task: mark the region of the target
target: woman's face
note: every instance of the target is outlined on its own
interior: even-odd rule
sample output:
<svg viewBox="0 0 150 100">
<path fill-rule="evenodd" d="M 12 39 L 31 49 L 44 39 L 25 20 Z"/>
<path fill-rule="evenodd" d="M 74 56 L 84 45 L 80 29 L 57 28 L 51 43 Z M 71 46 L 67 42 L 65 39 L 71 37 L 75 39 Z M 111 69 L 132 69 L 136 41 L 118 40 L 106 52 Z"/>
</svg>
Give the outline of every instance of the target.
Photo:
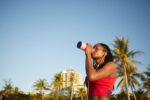
<svg viewBox="0 0 150 100">
<path fill-rule="evenodd" d="M 104 47 L 102 45 L 98 44 L 97 44 L 93 47 L 92 58 L 94 59 L 98 59 L 103 57 L 105 53 L 104 52 Z"/>
</svg>

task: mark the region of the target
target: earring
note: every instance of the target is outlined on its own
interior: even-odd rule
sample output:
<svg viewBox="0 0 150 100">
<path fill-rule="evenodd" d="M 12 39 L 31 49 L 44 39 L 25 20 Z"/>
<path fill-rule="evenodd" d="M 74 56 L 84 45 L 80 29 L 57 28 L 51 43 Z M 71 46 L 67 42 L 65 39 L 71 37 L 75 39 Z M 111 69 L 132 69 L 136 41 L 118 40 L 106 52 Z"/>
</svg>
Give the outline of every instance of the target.
<svg viewBox="0 0 150 100">
<path fill-rule="evenodd" d="M 105 52 L 103 56 L 105 57 Z"/>
</svg>

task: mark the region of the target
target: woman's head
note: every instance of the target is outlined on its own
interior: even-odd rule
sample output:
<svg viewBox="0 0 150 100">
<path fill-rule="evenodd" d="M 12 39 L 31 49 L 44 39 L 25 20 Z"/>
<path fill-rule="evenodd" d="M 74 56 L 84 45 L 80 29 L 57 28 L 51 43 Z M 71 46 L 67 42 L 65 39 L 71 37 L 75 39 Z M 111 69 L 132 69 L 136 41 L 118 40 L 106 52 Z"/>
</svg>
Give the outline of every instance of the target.
<svg viewBox="0 0 150 100">
<path fill-rule="evenodd" d="M 104 63 L 106 63 L 110 61 L 113 61 L 113 57 L 110 49 L 107 45 L 102 43 L 100 43 L 96 44 L 93 48 L 94 49 L 92 53 L 92 57 L 94 60 L 99 59 L 104 59 L 105 60 Z"/>
</svg>

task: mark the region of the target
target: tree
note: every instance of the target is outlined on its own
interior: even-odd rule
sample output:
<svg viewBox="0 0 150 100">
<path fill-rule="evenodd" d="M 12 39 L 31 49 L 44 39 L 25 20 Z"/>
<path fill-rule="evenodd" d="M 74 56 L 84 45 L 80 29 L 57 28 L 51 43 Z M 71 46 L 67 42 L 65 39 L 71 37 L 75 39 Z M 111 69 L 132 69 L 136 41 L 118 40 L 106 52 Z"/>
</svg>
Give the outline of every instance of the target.
<svg viewBox="0 0 150 100">
<path fill-rule="evenodd" d="M 127 90 L 128 100 L 130 100 L 130 96 L 128 87 L 128 83 L 126 71 L 127 64 L 129 64 L 131 67 L 136 68 L 138 69 L 139 68 L 135 66 L 135 63 L 141 63 L 137 61 L 130 58 L 134 58 L 135 55 L 143 53 L 144 52 L 138 51 L 132 51 L 134 50 L 129 51 L 129 49 L 128 45 L 129 41 L 127 37 L 126 42 L 123 36 L 121 39 L 120 39 L 116 37 L 116 39 L 114 39 L 115 44 L 112 46 L 114 46 L 114 50 L 113 51 L 114 55 L 115 63 L 120 64 L 120 68 L 123 68 L 123 72 L 125 77 L 126 88 Z"/>
<path fill-rule="evenodd" d="M 79 88 L 78 92 L 77 90 L 78 95 L 82 98 L 80 99 L 83 100 L 83 98 L 86 94 L 86 92 L 84 88 Z"/>
<path fill-rule="evenodd" d="M 35 82 L 34 83 L 33 87 L 35 87 L 35 90 L 40 92 L 41 100 L 43 100 L 43 90 L 49 90 L 48 85 L 48 84 L 45 79 L 40 79 Z"/>
<path fill-rule="evenodd" d="M 140 87 L 135 93 L 137 97 L 138 100 L 147 100 L 146 97 L 146 92 L 144 92 Z"/>
<path fill-rule="evenodd" d="M 11 80 L 4 80 L 5 84 L 3 87 L 4 89 L 4 91 L 3 91 L 6 96 L 8 96 L 11 92 L 13 88 Z"/>
<path fill-rule="evenodd" d="M 52 94 L 53 93 L 55 92 L 57 99 L 58 100 L 59 94 L 59 93 L 61 90 L 62 85 L 63 81 L 60 73 L 56 73 L 54 76 L 54 80 L 51 82 L 50 87 L 51 88 L 53 89 L 50 90 L 52 90 Z M 53 88 L 52 88 L 52 87 L 53 85 Z"/>
<path fill-rule="evenodd" d="M 69 79 L 70 83 L 70 100 L 72 100 L 73 90 L 73 84 L 75 80 L 75 73 L 71 72 L 70 81 Z"/>
<path fill-rule="evenodd" d="M 14 93 L 17 94 L 19 93 L 19 88 L 17 87 L 14 88 Z"/>
<path fill-rule="evenodd" d="M 149 100 L 150 100 L 150 96 L 149 98 L 150 94 L 150 64 L 148 68 L 147 66 L 147 71 L 143 72 L 146 74 L 142 77 L 143 83 L 143 88 L 145 88 L 148 95 Z"/>
<path fill-rule="evenodd" d="M 121 91 L 120 93 L 116 95 L 116 99 L 118 100 L 122 99 L 120 100 L 127 100 L 128 98 L 127 97 L 127 93 L 124 92 L 126 91 Z"/>
<path fill-rule="evenodd" d="M 136 79 L 139 78 L 140 79 L 141 78 L 141 74 L 139 73 L 137 73 L 137 69 L 133 68 L 128 65 L 127 64 L 126 72 L 127 70 L 126 74 L 127 72 L 127 79 L 129 83 L 129 87 L 131 88 L 133 95 L 135 99 L 136 100 L 137 100 L 136 96 L 133 89 L 135 89 L 135 85 L 141 86 L 140 85 L 140 84 L 138 80 Z M 117 89 L 120 85 L 121 88 L 121 91 L 126 91 L 125 85 L 125 80 L 123 72 L 123 70 L 118 67 L 117 70 L 118 74 L 118 78 L 122 78 L 121 79 L 118 85 L 117 84 Z M 125 90 L 123 90 L 124 88 Z"/>
</svg>

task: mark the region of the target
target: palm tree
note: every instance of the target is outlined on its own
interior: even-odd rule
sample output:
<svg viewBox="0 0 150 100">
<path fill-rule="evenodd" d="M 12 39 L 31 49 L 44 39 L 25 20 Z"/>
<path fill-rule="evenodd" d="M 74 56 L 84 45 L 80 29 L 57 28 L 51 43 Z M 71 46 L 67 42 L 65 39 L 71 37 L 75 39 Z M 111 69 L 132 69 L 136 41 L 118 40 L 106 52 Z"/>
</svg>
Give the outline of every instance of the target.
<svg viewBox="0 0 150 100">
<path fill-rule="evenodd" d="M 125 77 L 126 88 L 128 97 L 128 100 L 130 100 L 130 96 L 128 87 L 128 83 L 126 71 L 127 64 L 128 64 L 133 67 L 138 69 L 135 65 L 135 63 L 141 63 L 132 59 L 130 58 L 132 58 L 137 54 L 143 53 L 140 51 L 129 51 L 128 46 L 129 41 L 127 37 L 126 42 L 124 39 L 124 37 L 123 37 L 120 39 L 116 37 L 115 41 L 114 39 L 115 44 L 112 46 L 114 46 L 114 50 L 113 50 L 115 62 L 116 63 L 121 65 L 120 68 L 123 68 L 123 72 Z"/>
<path fill-rule="evenodd" d="M 4 91 L 3 91 L 6 96 L 8 96 L 11 92 L 13 88 L 11 80 L 6 81 L 8 80 L 4 80 L 5 84 L 3 87 L 4 89 Z"/>
<path fill-rule="evenodd" d="M 84 88 L 79 88 L 79 90 L 77 92 L 80 97 L 81 95 L 81 100 L 83 100 L 83 98 L 86 94 L 86 92 Z"/>
<path fill-rule="evenodd" d="M 50 89 L 46 87 L 48 87 L 48 84 L 45 79 L 41 79 L 37 80 L 34 84 L 33 87 L 35 87 L 35 90 L 39 91 L 41 96 L 41 100 L 43 100 L 44 99 L 43 94 L 43 90 L 48 90 Z"/>
<path fill-rule="evenodd" d="M 148 95 L 149 96 L 150 96 L 150 65 L 150 63 L 148 68 L 147 66 L 147 71 L 143 72 L 145 73 L 145 77 L 142 77 L 143 83 L 143 88 L 144 88 L 148 91 L 146 91 Z M 150 97 L 149 98 L 148 96 L 148 100 L 150 100 Z"/>
<path fill-rule="evenodd" d="M 70 80 L 70 100 L 72 100 L 73 90 L 73 84 L 75 80 L 75 73 L 71 72 L 70 76 L 71 74 L 70 78 L 69 82 Z"/>
<path fill-rule="evenodd" d="M 58 100 L 59 94 L 59 93 L 61 90 L 62 84 L 63 82 L 62 77 L 60 73 L 56 73 L 54 76 L 54 80 L 51 82 L 50 87 L 51 88 L 53 89 L 50 90 L 52 90 L 53 94 L 55 91 L 57 99 Z M 53 88 L 52 88 L 52 87 L 53 85 Z"/>
<path fill-rule="evenodd" d="M 17 94 L 19 93 L 19 87 L 15 87 L 14 89 L 14 93 Z"/>
<path fill-rule="evenodd" d="M 146 97 L 146 92 L 144 92 L 140 87 L 135 93 L 138 99 L 139 100 L 147 100 L 145 99 Z"/>
<path fill-rule="evenodd" d="M 116 99 L 118 100 L 122 99 L 120 100 L 127 100 L 127 95 L 125 91 L 122 91 L 118 94 L 116 94 Z"/>
<path fill-rule="evenodd" d="M 130 89 L 131 88 L 133 95 L 135 99 L 136 100 L 137 100 L 136 96 L 133 89 L 135 89 L 135 85 L 141 86 L 140 85 L 140 84 L 138 80 L 137 79 L 137 78 L 141 78 L 141 74 L 140 74 L 136 72 L 138 70 L 132 67 L 130 67 L 127 63 L 126 72 L 127 70 L 126 74 L 127 72 L 127 77 L 129 85 Z M 117 70 L 118 74 L 118 78 L 122 78 L 117 86 L 117 89 L 120 85 L 121 87 L 121 91 L 126 91 L 125 84 L 124 73 L 123 75 L 123 70 L 118 67 Z M 123 90 L 124 88 L 125 90 Z"/>
<path fill-rule="evenodd" d="M 14 87 L 13 92 L 13 98 L 16 100 L 20 99 L 19 98 L 19 93 L 20 95 L 19 88 L 18 87 Z"/>
</svg>

